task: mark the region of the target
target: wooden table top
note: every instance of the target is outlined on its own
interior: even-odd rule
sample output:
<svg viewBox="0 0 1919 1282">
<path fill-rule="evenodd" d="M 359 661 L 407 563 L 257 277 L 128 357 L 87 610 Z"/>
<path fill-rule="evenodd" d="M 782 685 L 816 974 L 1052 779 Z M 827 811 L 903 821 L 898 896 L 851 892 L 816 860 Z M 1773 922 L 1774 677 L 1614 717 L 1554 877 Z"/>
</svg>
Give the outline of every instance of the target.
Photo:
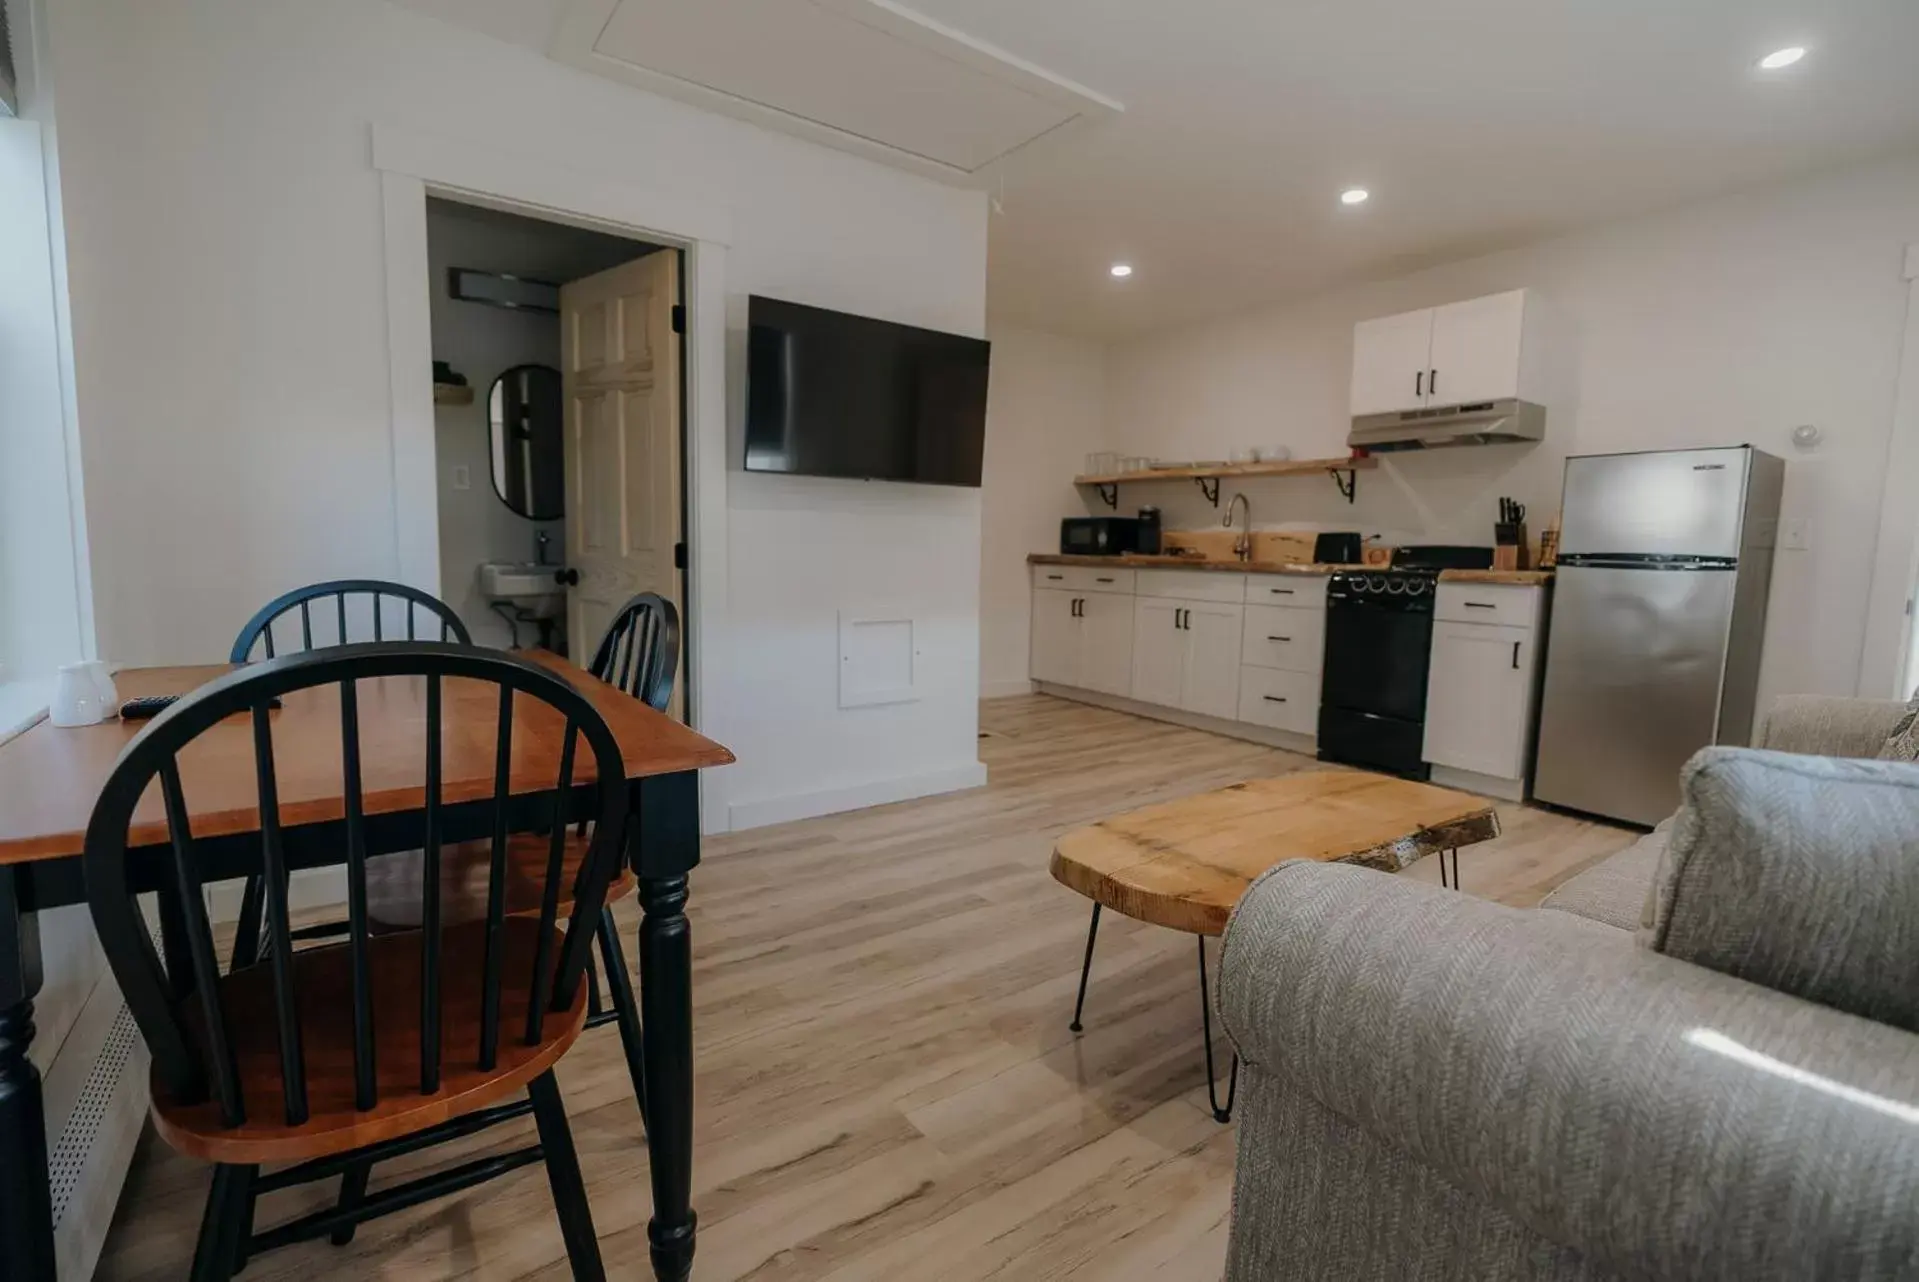
<svg viewBox="0 0 1919 1282">
<path fill-rule="evenodd" d="M 93 726 L 63 729 L 44 721 L 0 747 L 0 865 L 78 856 L 95 801 L 120 752 L 145 723 L 113 720 Z M 282 822 L 289 826 L 338 819 L 344 815 L 338 688 L 330 685 L 290 693 L 272 715 Z M 363 679 L 359 684 L 364 805 L 368 815 L 419 809 L 424 798 L 425 684 L 422 678 Z M 731 763 L 733 753 L 559 657 L 543 651 L 521 651 L 572 682 L 603 715 L 621 747 L 629 779 Z M 201 736 L 180 755 L 183 788 L 196 838 L 257 831 L 259 825 L 250 719 L 235 716 Z M 493 792 L 498 703 L 497 686 L 450 678 L 443 685 L 443 798 L 448 804 L 486 798 Z M 510 785 L 515 795 L 550 790 L 557 781 L 563 722 L 557 711 L 528 698 L 516 699 Z M 122 670 L 114 676 L 121 698 L 188 692 L 232 668 L 220 665 Z M 135 811 L 130 840 L 136 845 L 167 840 L 157 785 Z M 582 751 L 576 756 L 576 780 L 594 779 L 592 756 Z"/>
<path fill-rule="evenodd" d="M 1436 786 L 1356 771 L 1319 770 L 1244 782 L 1226 788 L 1135 810 L 1062 835 L 1050 860 L 1053 878 L 1099 903 L 1138 920 L 1193 933 L 1218 935 L 1249 883 L 1275 864 L 1291 859 L 1357 863 L 1396 872 L 1428 854 L 1492 839 L 1500 833 L 1495 809 L 1488 800 Z"/>
</svg>

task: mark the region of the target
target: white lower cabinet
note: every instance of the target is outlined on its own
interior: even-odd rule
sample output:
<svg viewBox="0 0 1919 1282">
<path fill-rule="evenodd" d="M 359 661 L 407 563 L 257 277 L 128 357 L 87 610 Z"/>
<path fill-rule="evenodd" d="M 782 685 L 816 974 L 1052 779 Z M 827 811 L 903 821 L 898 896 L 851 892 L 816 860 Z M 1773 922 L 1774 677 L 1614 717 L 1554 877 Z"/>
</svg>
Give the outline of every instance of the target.
<svg viewBox="0 0 1919 1282">
<path fill-rule="evenodd" d="M 1120 696 L 1129 696 L 1132 692 L 1134 624 L 1134 599 L 1129 595 L 1092 594 L 1081 597 L 1080 616 L 1080 685 L 1088 689 Z"/>
<path fill-rule="evenodd" d="M 1321 678 L 1318 672 L 1297 672 L 1247 665 L 1241 669 L 1237 720 L 1304 735 L 1316 735 Z"/>
<path fill-rule="evenodd" d="M 1135 600 L 1131 698 L 1225 719 L 1234 718 L 1238 705 L 1239 655 L 1244 609 L 1242 605 L 1158 597 L 1140 597 Z"/>
<path fill-rule="evenodd" d="M 1191 712 L 1231 720 L 1237 714 L 1244 606 L 1195 602 L 1187 607 L 1185 669 L 1179 706 Z"/>
<path fill-rule="evenodd" d="M 1534 586 L 1441 583 L 1437 589 L 1422 756 L 1433 766 L 1435 780 L 1516 799 L 1524 796 L 1543 627 L 1545 589 Z M 1448 772 L 1464 772 L 1470 779 L 1453 778 Z"/>
<path fill-rule="evenodd" d="M 1123 696 L 1131 692 L 1133 625 L 1133 598 L 1128 595 L 1038 588 L 1034 589 L 1029 674 L 1032 679 Z"/>
</svg>

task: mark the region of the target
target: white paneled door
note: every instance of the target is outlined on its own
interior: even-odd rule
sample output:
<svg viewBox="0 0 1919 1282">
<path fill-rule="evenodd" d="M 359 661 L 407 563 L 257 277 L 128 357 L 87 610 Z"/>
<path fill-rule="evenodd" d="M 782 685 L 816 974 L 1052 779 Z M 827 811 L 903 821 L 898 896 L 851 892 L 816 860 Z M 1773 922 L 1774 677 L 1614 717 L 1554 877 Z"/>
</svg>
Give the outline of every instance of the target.
<svg viewBox="0 0 1919 1282">
<path fill-rule="evenodd" d="M 1192 603 L 1186 610 L 1185 631 L 1186 650 L 1179 706 L 1196 713 L 1229 720 L 1237 716 L 1244 606 L 1214 603 Z"/>
<path fill-rule="evenodd" d="M 1522 289 L 1443 306 L 1434 311 L 1427 402 L 1436 405 L 1460 405 L 1518 396 L 1526 297 Z"/>
<path fill-rule="evenodd" d="M 620 604 L 636 593 L 650 590 L 672 601 L 685 619 L 676 551 L 682 532 L 680 435 L 681 359 L 673 312 L 679 296 L 678 254 L 664 250 L 561 287 L 563 387 L 566 409 L 567 567 L 578 575 L 568 590 L 568 635 L 572 658 L 585 663 Z M 684 682 L 676 679 L 670 712 L 681 716 Z"/>
<path fill-rule="evenodd" d="M 1351 414 L 1359 416 L 1418 408 L 1427 402 L 1426 387 L 1435 316 L 1432 308 L 1360 322 L 1355 328 L 1351 388 Z"/>
</svg>

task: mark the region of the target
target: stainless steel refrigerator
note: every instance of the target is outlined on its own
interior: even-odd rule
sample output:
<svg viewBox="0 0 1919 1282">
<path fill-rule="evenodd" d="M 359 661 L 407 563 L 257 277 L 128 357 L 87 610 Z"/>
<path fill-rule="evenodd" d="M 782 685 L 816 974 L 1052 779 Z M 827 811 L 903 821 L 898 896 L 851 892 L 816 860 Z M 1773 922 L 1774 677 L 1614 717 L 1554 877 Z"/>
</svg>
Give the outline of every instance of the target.
<svg viewBox="0 0 1919 1282">
<path fill-rule="evenodd" d="M 1711 449 L 1571 457 L 1567 462 L 1533 791 L 1539 801 L 1639 824 L 1653 825 L 1677 809 L 1680 766 L 1699 748 L 1714 743 L 1746 744 L 1750 736 L 1784 470 L 1783 461 L 1748 446 Z"/>
</svg>

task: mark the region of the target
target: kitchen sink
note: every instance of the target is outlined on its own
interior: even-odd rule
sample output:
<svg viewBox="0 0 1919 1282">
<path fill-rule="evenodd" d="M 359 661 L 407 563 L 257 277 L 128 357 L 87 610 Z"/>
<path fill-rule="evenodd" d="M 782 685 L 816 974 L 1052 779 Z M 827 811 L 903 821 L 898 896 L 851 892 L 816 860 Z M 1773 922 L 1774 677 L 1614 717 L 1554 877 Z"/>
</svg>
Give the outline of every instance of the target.
<svg viewBox="0 0 1919 1282">
<path fill-rule="evenodd" d="M 551 618 L 562 614 L 565 603 L 564 590 L 556 577 L 562 567 L 523 562 L 488 562 L 480 565 L 478 575 L 480 591 L 488 600 L 512 605 L 526 618 Z"/>
</svg>

